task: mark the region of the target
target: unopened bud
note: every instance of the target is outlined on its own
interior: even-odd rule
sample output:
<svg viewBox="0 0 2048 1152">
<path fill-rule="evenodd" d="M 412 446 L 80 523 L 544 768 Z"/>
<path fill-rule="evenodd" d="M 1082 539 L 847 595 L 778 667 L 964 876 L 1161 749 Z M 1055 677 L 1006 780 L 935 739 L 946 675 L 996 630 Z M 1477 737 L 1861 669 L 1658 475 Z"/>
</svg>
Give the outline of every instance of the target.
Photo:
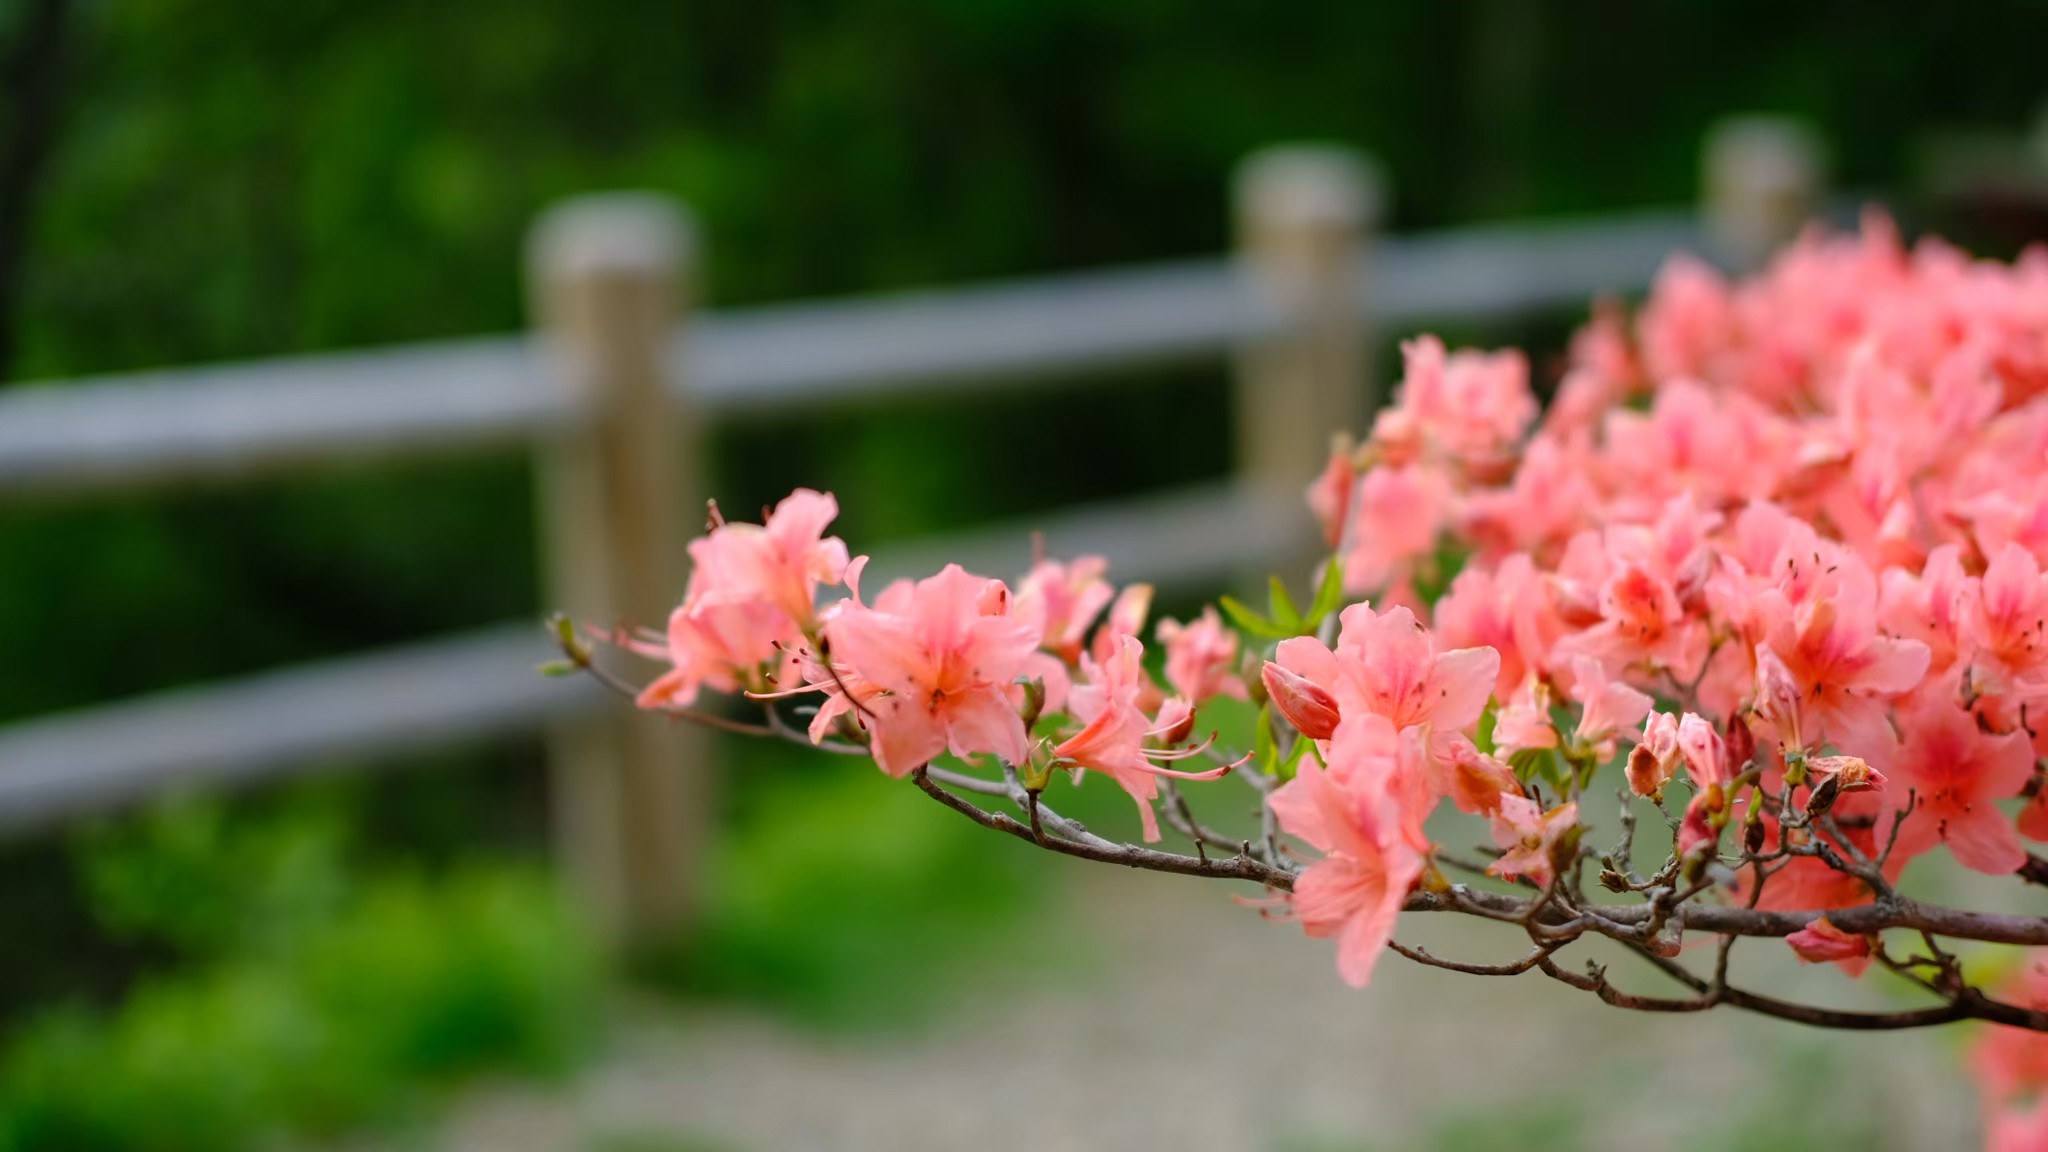
<svg viewBox="0 0 2048 1152">
<path fill-rule="evenodd" d="M 1646 744 L 1637 744 L 1630 752 L 1626 767 L 1627 780 L 1631 790 L 1636 795 L 1654 799 L 1659 797 L 1667 777 L 1663 766 L 1654 752 Z"/>
<path fill-rule="evenodd" d="M 1755 738 L 1744 717 L 1738 714 L 1728 718 L 1724 740 L 1730 773 L 1738 775 L 1746 771 L 1755 755 L 1756 747 Z"/>
<path fill-rule="evenodd" d="M 1745 820 L 1743 828 L 1744 848 L 1749 855 L 1756 855 L 1761 852 L 1765 842 L 1766 830 L 1761 818 L 1761 805 L 1754 805 Z"/>
<path fill-rule="evenodd" d="M 1182 705 L 1179 709 L 1179 715 L 1167 726 L 1156 732 L 1156 738 L 1163 747 L 1175 747 L 1185 742 L 1191 735 L 1195 718 L 1193 710 Z M 1164 706 L 1161 713 L 1165 714 Z"/>
<path fill-rule="evenodd" d="M 1832 781 L 1841 792 L 1867 791 L 1882 788 L 1885 778 L 1860 757 L 1839 755 L 1809 757 L 1806 766 L 1811 777 L 1820 781 Z"/>
<path fill-rule="evenodd" d="M 1027 733 L 1034 727 L 1043 713 L 1046 697 L 1045 687 L 1042 680 L 1034 678 L 1019 681 L 1024 693 L 1024 701 L 1020 713 L 1024 728 Z"/>
<path fill-rule="evenodd" d="M 1261 679 L 1275 709 L 1302 735 L 1313 740 L 1328 739 L 1335 731 L 1339 718 L 1337 703 L 1333 696 L 1314 682 L 1275 663 L 1268 661 L 1262 670 Z"/>
<path fill-rule="evenodd" d="M 1828 777 L 1815 786 L 1806 804 L 1805 811 L 1809 819 L 1821 817 L 1831 810 L 1841 791 L 1837 777 Z"/>
<path fill-rule="evenodd" d="M 1054 759 L 1051 753 L 1051 741 L 1042 739 L 1033 747 L 1024 764 L 1019 766 L 1019 780 L 1029 792 L 1042 792 L 1049 784 L 1053 768 Z"/>
</svg>

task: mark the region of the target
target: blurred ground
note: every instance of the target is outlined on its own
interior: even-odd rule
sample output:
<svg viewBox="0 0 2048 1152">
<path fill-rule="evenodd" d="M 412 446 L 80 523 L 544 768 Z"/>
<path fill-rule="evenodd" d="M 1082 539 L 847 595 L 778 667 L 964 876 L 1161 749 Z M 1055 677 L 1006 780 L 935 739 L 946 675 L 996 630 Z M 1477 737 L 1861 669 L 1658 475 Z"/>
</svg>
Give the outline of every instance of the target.
<svg viewBox="0 0 2048 1152">
<path fill-rule="evenodd" d="M 1478 978 L 1425 969 L 1388 955 L 1371 989 L 1354 993 L 1335 979 L 1330 946 L 1231 906 L 1222 887 L 1149 874 L 1077 868 L 1073 895 L 1042 916 L 1085 961 L 1058 974 L 1003 978 L 1016 992 L 984 999 L 912 1037 L 823 1037 L 751 1014 L 631 1000 L 610 1053 L 566 1091 L 494 1086 L 471 1091 L 436 1132 L 396 1146 L 463 1152 L 587 1149 L 593 1152 L 800 1149 L 1267 1149 L 1290 1152 L 1348 1149 L 1786 1149 L 1857 1144 L 1872 1150 L 1964 1147 L 1975 1140 L 1975 1107 L 1958 1071 L 1953 1031 L 1871 1036 L 1825 1033 L 1730 1012 L 1672 1018 L 1620 1012 L 1540 977 Z M 1505 961 L 1522 952 L 1509 931 L 1477 921 L 1408 915 L 1399 937 L 1463 959 Z M 1835 1003 L 1884 1002 L 1876 977 L 1852 989 L 1824 968 L 1792 972 L 1780 945 L 1754 940 L 1737 951 L 1736 976 L 1763 968 Z M 1624 958 L 1613 969 L 1629 987 L 1656 992 L 1660 979 Z"/>
</svg>

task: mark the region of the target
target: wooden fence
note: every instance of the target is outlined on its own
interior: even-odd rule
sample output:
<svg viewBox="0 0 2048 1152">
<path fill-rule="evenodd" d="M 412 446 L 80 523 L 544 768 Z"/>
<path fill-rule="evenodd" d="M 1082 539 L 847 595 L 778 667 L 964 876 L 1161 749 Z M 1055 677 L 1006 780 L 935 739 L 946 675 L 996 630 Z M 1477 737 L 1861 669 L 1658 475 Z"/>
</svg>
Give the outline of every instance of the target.
<svg viewBox="0 0 2048 1152">
<path fill-rule="evenodd" d="M 1703 153 L 1703 206 L 1578 222 L 1478 227 L 1401 236 L 1375 234 L 1384 187 L 1368 162 L 1336 148 L 1278 147 L 1248 159 L 1235 184 L 1239 249 L 1235 256 L 910 294 L 721 311 L 694 308 L 700 256 L 686 213 L 656 196 L 592 196 L 556 207 L 535 226 L 527 258 L 535 334 L 0 389 L 0 505 L 136 488 L 246 481 L 330 462 L 520 445 L 536 451 L 549 602 L 588 619 L 662 620 L 682 581 L 681 547 L 704 496 L 697 446 L 709 425 L 917 392 L 956 394 L 1086 373 L 1236 356 L 1236 480 L 992 529 L 878 556 L 876 576 L 927 571 L 952 558 L 1005 574 L 1021 566 L 1032 526 L 1060 553 L 1102 552 L 1122 578 L 1212 582 L 1303 544 L 1299 493 L 1337 427 L 1361 426 L 1379 394 L 1366 375 L 1375 336 L 1431 320 L 1478 320 L 1581 305 L 1595 293 L 1638 291 L 1669 252 L 1686 248 L 1739 267 L 1788 237 L 1817 205 L 1818 153 L 1796 124 L 1753 119 L 1719 125 Z M 457 740 L 549 727 L 560 852 L 591 913 L 620 938 L 661 930 L 689 914 L 692 864 L 713 774 L 694 735 L 620 708 L 597 708 L 590 686 L 534 675 L 548 649 L 535 620 L 35 719 L 0 728 L 0 832 L 18 832 L 180 787 L 240 783 Z"/>
</svg>

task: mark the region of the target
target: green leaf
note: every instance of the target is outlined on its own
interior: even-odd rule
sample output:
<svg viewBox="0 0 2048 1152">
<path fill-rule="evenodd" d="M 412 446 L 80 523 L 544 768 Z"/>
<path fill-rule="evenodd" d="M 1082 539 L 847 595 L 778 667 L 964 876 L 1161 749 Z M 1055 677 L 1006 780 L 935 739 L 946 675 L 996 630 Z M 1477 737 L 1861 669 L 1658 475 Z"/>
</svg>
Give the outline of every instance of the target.
<svg viewBox="0 0 2048 1152">
<path fill-rule="evenodd" d="M 1508 760 L 1516 776 L 1525 783 L 1538 777 L 1555 787 L 1562 788 L 1565 777 L 1562 761 L 1553 749 L 1520 749 Z"/>
<path fill-rule="evenodd" d="M 1269 603 L 1272 619 L 1279 625 L 1288 629 L 1291 635 L 1298 633 L 1302 624 L 1302 617 L 1280 577 L 1275 575 L 1269 577 Z"/>
<path fill-rule="evenodd" d="M 1304 756 L 1314 748 L 1314 741 L 1304 737 L 1297 737 L 1289 754 L 1280 766 L 1277 776 L 1284 781 L 1290 781 L 1296 776 L 1299 765 Z M 1321 758 L 1318 753 L 1319 763 Z"/>
<path fill-rule="evenodd" d="M 1287 639 L 1299 634 L 1293 628 L 1286 628 L 1258 614 L 1236 599 L 1227 595 L 1220 598 L 1219 603 L 1227 616 L 1242 630 L 1266 639 Z"/>
<path fill-rule="evenodd" d="M 1496 751 L 1494 733 L 1497 722 L 1499 705 L 1497 700 L 1490 697 L 1488 703 L 1479 720 L 1475 732 L 1475 744 L 1482 754 L 1492 756 Z"/>
<path fill-rule="evenodd" d="M 1323 619 L 1341 606 L 1343 597 L 1343 569 L 1341 561 L 1333 556 L 1325 566 L 1322 578 L 1304 622 L 1304 627 L 1311 631 L 1320 625 Z"/>
</svg>

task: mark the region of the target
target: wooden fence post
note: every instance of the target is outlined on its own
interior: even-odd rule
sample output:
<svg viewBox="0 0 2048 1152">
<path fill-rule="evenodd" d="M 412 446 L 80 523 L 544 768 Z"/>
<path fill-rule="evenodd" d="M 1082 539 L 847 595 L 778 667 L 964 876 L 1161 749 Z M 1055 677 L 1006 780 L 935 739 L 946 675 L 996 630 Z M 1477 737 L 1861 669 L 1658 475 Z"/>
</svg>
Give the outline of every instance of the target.
<svg viewBox="0 0 2048 1152">
<path fill-rule="evenodd" d="M 1717 122 L 1707 136 L 1702 159 L 1703 207 L 1710 239 L 1735 272 L 1749 272 L 1762 267 L 1776 250 L 1793 240 L 1819 209 L 1823 177 L 1822 149 L 1810 128 L 1794 118 L 1771 116 L 1741 116 Z"/>
<path fill-rule="evenodd" d="M 1335 432 L 1363 434 L 1379 399 L 1369 375 L 1370 339 L 1363 261 L 1379 212 L 1382 184 L 1371 162 L 1343 147 L 1295 145 L 1269 148 L 1250 155 L 1239 167 L 1234 183 L 1238 259 L 1249 286 L 1261 302 L 1288 319 L 1282 331 L 1245 349 L 1239 358 L 1233 395 L 1239 479 L 1275 514 L 1298 515 L 1303 554 L 1314 552 L 1314 536 L 1300 493 L 1325 464 Z"/>
<path fill-rule="evenodd" d="M 539 471 L 542 535 L 550 603 L 581 621 L 603 627 L 629 622 L 661 630 L 682 591 L 685 539 L 702 517 L 697 421 L 670 389 L 675 338 L 691 292 L 695 235 L 683 210 L 659 196 L 623 193 L 576 198 L 543 214 L 528 240 L 530 307 L 544 335 L 550 361 L 579 404 L 584 419 L 542 447 Z M 551 781 L 558 851 L 576 900 L 612 945 L 642 943 L 679 927 L 692 909 L 697 856 L 704 841 L 711 776 L 704 734 L 616 704 L 592 719 L 566 724 L 550 735 Z"/>
</svg>

